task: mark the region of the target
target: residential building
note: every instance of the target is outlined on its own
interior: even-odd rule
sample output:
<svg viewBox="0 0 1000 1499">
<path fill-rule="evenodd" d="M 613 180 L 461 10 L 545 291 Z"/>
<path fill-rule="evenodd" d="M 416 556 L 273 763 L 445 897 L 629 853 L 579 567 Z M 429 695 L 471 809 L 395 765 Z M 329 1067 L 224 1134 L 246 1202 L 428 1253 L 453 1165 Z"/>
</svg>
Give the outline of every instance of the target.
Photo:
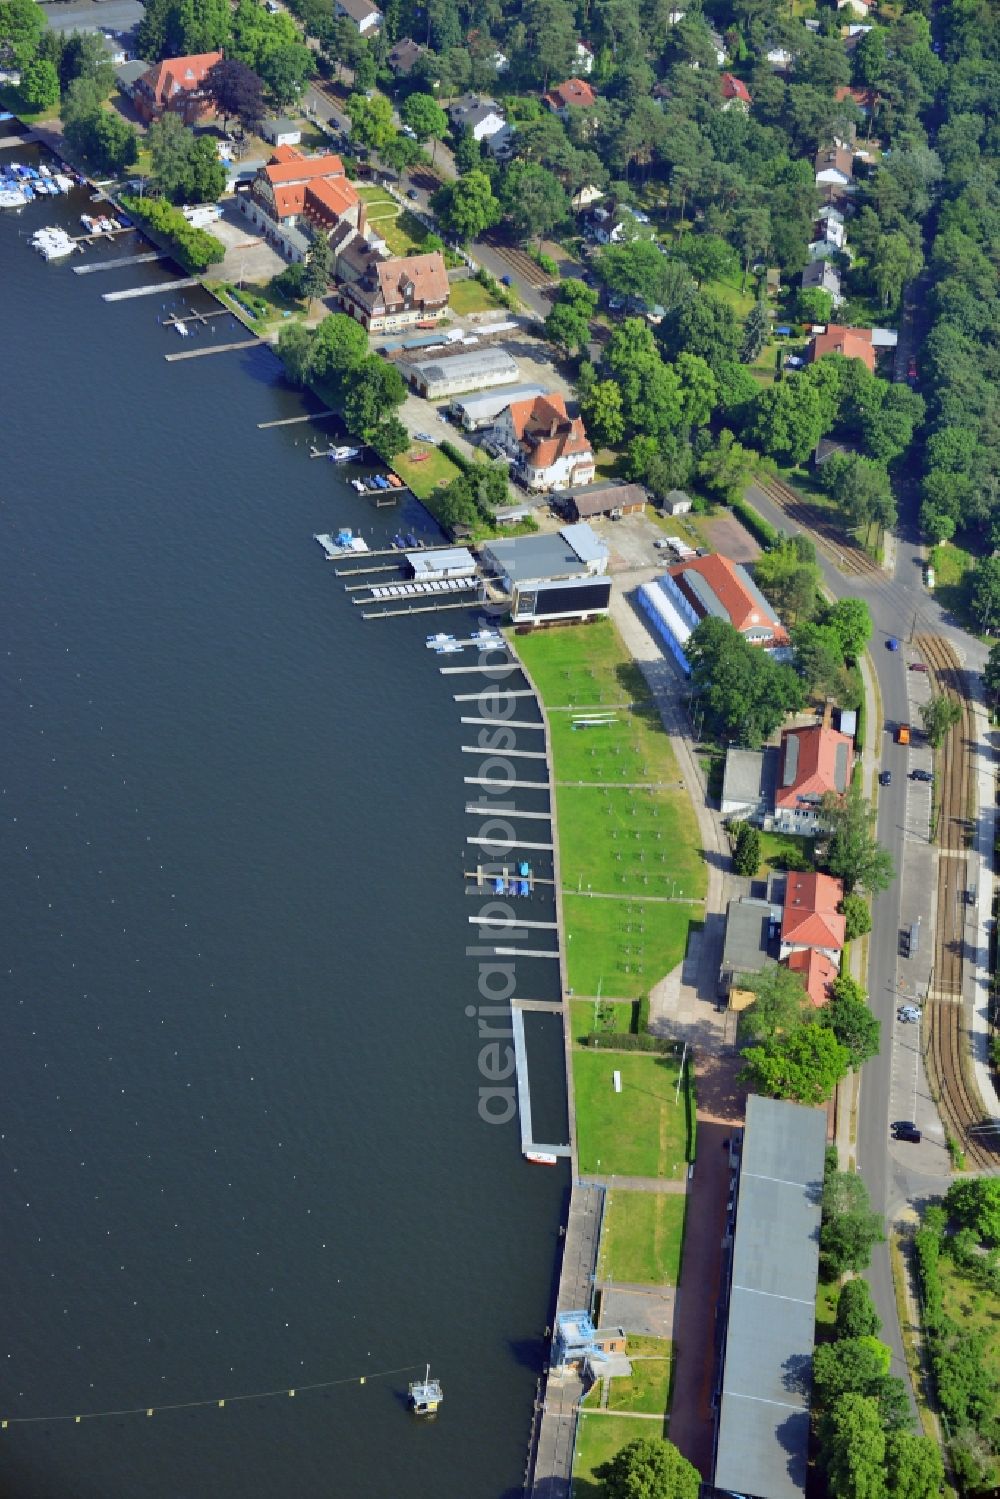
<svg viewBox="0 0 1000 1499">
<path fill-rule="evenodd" d="M 596 96 L 591 86 L 585 80 L 573 77 L 555 86 L 542 96 L 550 110 L 566 120 L 571 108 L 584 109 L 593 108 L 596 102 Z"/>
<path fill-rule="evenodd" d="M 451 124 L 456 130 L 469 129 L 476 141 L 487 142 L 494 136 L 510 128 L 500 105 L 490 98 L 473 94 L 466 94 L 451 104 L 448 111 Z"/>
<path fill-rule="evenodd" d="M 838 210 L 829 205 L 829 210 L 827 214 L 818 216 L 815 226 L 815 230 L 818 241 L 838 250 L 846 252 L 846 227 L 843 216 Z"/>
<path fill-rule="evenodd" d="M 830 792 L 843 796 L 849 787 L 853 767 L 854 747 L 850 738 L 823 723 L 802 728 L 785 730 L 781 734 L 780 765 L 775 792 L 773 826 L 779 831 L 812 836 L 824 829 L 818 808 L 822 797 Z"/>
<path fill-rule="evenodd" d="M 837 0 L 837 10 L 851 9 L 855 11 L 863 18 L 867 19 L 871 6 L 871 0 Z"/>
<path fill-rule="evenodd" d="M 405 37 L 396 42 L 387 55 L 388 66 L 397 77 L 408 77 L 419 59 L 427 51 L 425 47 L 417 43 L 411 37 Z"/>
<path fill-rule="evenodd" d="M 722 109 L 727 110 L 734 107 L 748 113 L 752 104 L 752 98 L 745 83 L 731 73 L 725 71 L 721 76 L 721 87 L 723 102 Z"/>
<path fill-rule="evenodd" d="M 460 422 L 464 430 L 471 432 L 491 427 L 504 409 L 513 402 L 544 395 L 544 389 L 536 385 L 523 385 L 513 388 L 487 391 L 474 395 L 463 396 L 450 404 L 449 410 Z"/>
<path fill-rule="evenodd" d="M 630 514 L 640 514 L 644 512 L 648 497 L 644 487 L 635 483 L 621 484 L 607 483 L 579 491 L 571 491 L 561 502 L 561 507 L 576 520 L 587 521 L 600 517 L 617 518 Z"/>
<path fill-rule="evenodd" d="M 449 285 L 447 271 L 440 250 L 419 255 L 372 260 L 364 275 L 355 280 L 344 282 L 339 289 L 339 301 L 345 310 L 371 332 L 392 331 L 416 322 L 439 318 L 448 307 Z"/>
<path fill-rule="evenodd" d="M 807 243 L 807 252 L 810 262 L 829 260 L 833 259 L 838 253 L 838 247 L 833 241 L 823 236 Z"/>
<path fill-rule="evenodd" d="M 483 347 L 454 354 L 443 352 L 424 359 L 407 359 L 400 364 L 401 371 L 418 392 L 430 400 L 516 383 L 521 375 L 516 362 L 505 349 L 493 347 Z"/>
<path fill-rule="evenodd" d="M 495 442 L 514 459 L 521 476 L 530 489 L 545 491 L 562 490 L 591 483 L 595 473 L 594 455 L 581 418 L 569 418 L 562 395 L 554 393 L 511 403 L 498 417 L 491 434 Z"/>
<path fill-rule="evenodd" d="M 660 507 L 663 513 L 673 516 L 688 513 L 692 510 L 692 499 L 685 491 L 674 489 L 669 491 L 662 501 Z"/>
<path fill-rule="evenodd" d="M 791 70 L 794 64 L 795 56 L 790 50 L 781 46 L 776 46 L 768 50 L 766 54 L 766 60 L 773 70 L 781 72 L 787 72 Z"/>
<path fill-rule="evenodd" d="M 758 752 L 732 746 L 727 750 L 721 799 L 721 814 L 725 819 L 747 820 L 762 826 L 769 825 L 772 817 L 779 770 L 780 752 L 778 746 L 766 746 Z"/>
<path fill-rule="evenodd" d="M 837 189 L 845 193 L 854 191 L 853 174 L 853 150 L 842 143 L 819 150 L 814 161 L 815 180 L 818 186 Z"/>
<path fill-rule="evenodd" d="M 381 27 L 383 20 L 382 12 L 368 0 L 334 0 L 334 16 L 338 19 L 344 18 L 350 21 L 362 36 L 374 35 Z"/>
<path fill-rule="evenodd" d="M 792 952 L 785 963 L 789 970 L 797 973 L 802 977 L 805 989 L 810 1001 L 815 1008 L 821 1008 L 829 1001 L 831 986 L 839 975 L 839 965 L 833 961 L 823 952 L 813 948 Z"/>
<path fill-rule="evenodd" d="M 719 992 L 730 999 L 731 1008 L 744 1009 L 752 1000 L 740 987 L 741 976 L 760 974 L 768 964 L 776 961 L 778 956 L 781 913 L 780 903 L 748 897 L 728 902 L 724 941 L 720 969 Z"/>
<path fill-rule="evenodd" d="M 863 113 L 871 114 L 876 106 L 879 97 L 875 88 L 867 87 L 842 85 L 835 89 L 834 97 L 837 102 L 842 102 L 846 99 L 851 99 Z M 871 28 L 863 28 L 867 30 Z"/>
<path fill-rule="evenodd" d="M 118 89 L 125 97 L 133 98 L 135 87 L 150 69 L 148 63 L 141 59 L 135 59 L 121 64 L 115 67 L 115 76 Z"/>
<path fill-rule="evenodd" d="M 607 577 L 608 548 L 586 523 L 564 526 L 558 533 L 546 533 L 485 543 L 479 556 L 487 578 L 487 596 L 508 599 L 514 623 L 542 623 L 606 616 L 610 605 L 611 579 Z"/>
<path fill-rule="evenodd" d="M 811 1365 L 814 1343 L 820 1221 L 826 1142 L 826 1111 L 752 1095 L 748 1098 L 744 1129 L 730 1146 L 731 1177 L 726 1235 L 726 1282 L 720 1304 L 725 1309 L 719 1383 L 713 1399 L 716 1416 L 712 1481 L 716 1491 L 761 1499 L 804 1499 L 809 1463 Z"/>
<path fill-rule="evenodd" d="M 820 259 L 810 262 L 802 272 L 801 285 L 803 289 L 819 289 L 830 292 L 834 308 L 843 304 L 844 300 L 840 273 L 829 261 Z"/>
<path fill-rule="evenodd" d="M 787 880 L 781 925 L 780 957 L 783 961 L 796 951 L 816 949 L 834 963 L 838 962 L 845 940 L 845 917 L 838 909 L 844 894 L 842 882 L 825 874 L 789 872 Z"/>
<path fill-rule="evenodd" d="M 578 40 L 576 44 L 576 64 L 578 72 L 589 76 L 593 69 L 595 60 L 593 50 L 585 41 Z"/>
<path fill-rule="evenodd" d="M 366 238 L 366 212 L 337 155 L 307 156 L 293 146 L 283 145 L 277 148 L 269 164 L 256 172 L 250 192 L 240 197 L 240 210 L 258 227 L 264 238 L 274 245 L 290 260 L 302 260 L 307 252 L 310 236 L 319 232 L 331 236 L 331 248 L 342 249 L 346 238 L 360 237 L 367 252 L 371 252 L 374 236 Z M 345 232 L 335 245 L 332 236 L 339 229 Z"/>
<path fill-rule="evenodd" d="M 875 355 L 871 329 L 845 327 L 829 324 L 823 332 L 814 335 L 809 348 L 809 360 L 815 361 L 829 354 L 839 354 L 844 357 L 861 359 L 873 374 L 875 370 Z"/>
<path fill-rule="evenodd" d="M 668 569 L 668 577 L 693 611 L 697 622 L 710 615 L 729 621 L 749 642 L 771 648 L 788 646 L 788 636 L 776 614 L 745 567 L 719 554 L 711 554 L 677 563 Z"/>
<path fill-rule="evenodd" d="M 570 200 L 572 209 L 577 212 L 589 207 L 604 196 L 604 191 L 593 184 L 586 184 L 577 191 Z"/>
<path fill-rule="evenodd" d="M 148 123 L 169 111 L 177 115 L 188 125 L 216 113 L 215 106 L 205 86 L 206 74 L 224 56 L 220 50 L 205 53 L 165 59 L 146 69 L 133 86 L 132 99 L 139 118 Z"/>
<path fill-rule="evenodd" d="M 709 40 L 714 50 L 718 67 L 722 67 L 726 60 L 727 54 L 725 42 L 723 37 L 717 30 L 710 28 L 708 32 Z"/>
<path fill-rule="evenodd" d="M 301 127 L 295 122 L 286 118 L 264 120 L 259 127 L 259 133 L 263 139 L 276 147 L 286 146 L 295 147 L 301 143 L 302 134 Z"/>
</svg>

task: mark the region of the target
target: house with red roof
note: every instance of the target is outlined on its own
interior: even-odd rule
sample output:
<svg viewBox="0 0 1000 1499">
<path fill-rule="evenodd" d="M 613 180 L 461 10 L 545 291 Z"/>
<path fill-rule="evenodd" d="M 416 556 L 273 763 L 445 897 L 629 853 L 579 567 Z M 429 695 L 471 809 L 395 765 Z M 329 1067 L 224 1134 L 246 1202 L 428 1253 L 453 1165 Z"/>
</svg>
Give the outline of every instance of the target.
<svg viewBox="0 0 1000 1499">
<path fill-rule="evenodd" d="M 571 108 L 584 109 L 593 108 L 596 102 L 596 95 L 590 84 L 582 79 L 574 77 L 559 84 L 543 95 L 543 100 L 551 110 L 565 120 Z"/>
<path fill-rule="evenodd" d="M 205 87 L 206 76 L 211 68 L 223 58 L 221 50 L 165 59 L 151 66 L 133 85 L 132 98 L 138 115 L 146 124 L 168 112 L 176 114 L 188 125 L 216 113 L 215 105 Z"/>
<path fill-rule="evenodd" d="M 824 724 L 818 724 L 784 731 L 781 736 L 772 825 L 776 831 L 812 836 L 824 829 L 820 813 L 820 802 L 826 793 L 845 794 L 849 786 L 853 767 L 854 747 L 850 737 Z"/>
<path fill-rule="evenodd" d="M 563 396 L 556 392 L 513 402 L 500 412 L 491 433 L 494 442 L 514 459 L 527 486 L 534 491 L 564 490 L 592 483 L 595 476 L 594 454 L 582 420 L 568 415 Z"/>
<path fill-rule="evenodd" d="M 801 976 L 809 999 L 815 1008 L 821 1008 L 829 1002 L 831 986 L 839 975 L 839 966 L 822 951 L 812 948 L 794 951 L 788 958 L 786 966 Z"/>
<path fill-rule="evenodd" d="M 776 613 L 761 592 L 745 567 L 718 553 L 686 560 L 669 568 L 664 583 L 670 582 L 683 600 L 682 616 L 690 621 L 692 629 L 702 619 L 710 615 L 728 620 L 750 643 L 770 647 L 787 647 L 789 638 Z"/>
<path fill-rule="evenodd" d="M 340 157 L 333 154 L 307 156 L 292 146 L 281 146 L 275 152 L 268 165 L 259 169 L 248 193 L 240 198 L 241 209 L 269 242 L 276 246 L 288 260 L 303 260 L 308 251 L 310 234 L 323 233 L 328 236 L 345 226 L 372 246 L 376 239 L 367 228 L 365 207 L 347 176 Z"/>
<path fill-rule="evenodd" d="M 808 359 L 815 361 L 829 354 L 839 354 L 846 358 L 857 358 L 862 360 L 871 372 L 875 372 L 875 354 L 871 329 L 846 327 L 830 324 L 820 333 L 815 334 L 809 347 Z"/>
<path fill-rule="evenodd" d="M 752 103 L 752 98 L 744 82 L 729 72 L 722 72 L 721 77 L 721 87 L 723 102 L 722 108 L 725 111 L 735 107 L 746 113 L 750 110 Z"/>
<path fill-rule="evenodd" d="M 420 255 L 379 259 L 373 257 L 357 279 L 343 279 L 339 287 L 339 301 L 344 310 L 371 332 L 389 331 L 441 316 L 448 307 L 449 283 L 444 260 L 440 250 Z"/>
<path fill-rule="evenodd" d="M 784 961 L 796 953 L 815 949 L 833 964 L 837 963 L 845 941 L 845 917 L 838 909 L 844 894 L 842 882 L 826 874 L 790 872 L 787 879 L 780 934 L 780 957 Z"/>
</svg>

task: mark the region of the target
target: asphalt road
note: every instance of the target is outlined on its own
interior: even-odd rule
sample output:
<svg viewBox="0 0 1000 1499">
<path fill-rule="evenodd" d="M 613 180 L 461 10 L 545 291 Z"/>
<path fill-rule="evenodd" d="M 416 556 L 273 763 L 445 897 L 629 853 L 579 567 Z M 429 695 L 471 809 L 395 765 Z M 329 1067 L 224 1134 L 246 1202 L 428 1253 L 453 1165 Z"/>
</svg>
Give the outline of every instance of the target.
<svg viewBox="0 0 1000 1499">
<path fill-rule="evenodd" d="M 875 1209 L 890 1218 L 903 1202 L 941 1191 L 942 1182 L 907 1170 L 889 1151 L 889 1115 L 897 969 L 897 937 L 900 924 L 901 882 L 898 878 L 873 901 L 873 938 L 870 945 L 868 978 L 871 1006 L 883 1024 L 883 1047 L 863 1068 L 857 1139 L 858 1163 Z M 825 582 L 835 597 L 861 597 L 867 602 L 873 619 L 872 658 L 882 700 L 883 720 L 889 724 L 909 721 L 904 654 L 886 648 L 890 635 L 904 641 L 919 633 L 940 633 L 952 642 L 967 668 L 982 670 L 987 650 L 954 623 L 922 583 L 922 551 L 913 527 L 904 516 L 897 544 L 895 576 L 876 579 L 845 577 L 818 545 L 817 554 Z M 878 839 L 891 852 L 897 871 L 902 868 L 905 822 L 906 750 L 894 744 L 891 730 L 883 733 L 879 767 L 893 771 L 891 786 L 880 788 L 877 827 Z M 875 1250 L 868 1278 L 883 1327 L 883 1336 L 893 1349 L 893 1369 L 909 1384 L 899 1327 L 887 1245 Z M 751 486 L 748 498 L 771 523 L 786 532 L 801 530 L 761 491 Z"/>
</svg>

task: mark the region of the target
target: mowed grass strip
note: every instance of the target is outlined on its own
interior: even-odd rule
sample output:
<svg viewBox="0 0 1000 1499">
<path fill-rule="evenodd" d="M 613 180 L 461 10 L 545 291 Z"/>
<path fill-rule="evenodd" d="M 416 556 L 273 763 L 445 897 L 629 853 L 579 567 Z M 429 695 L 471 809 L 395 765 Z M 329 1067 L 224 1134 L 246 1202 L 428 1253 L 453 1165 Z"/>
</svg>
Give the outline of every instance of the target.
<svg viewBox="0 0 1000 1499">
<path fill-rule="evenodd" d="M 684 1087 L 675 1102 L 680 1058 L 647 1053 L 620 1053 L 577 1049 L 573 1053 L 573 1071 L 580 1168 L 581 1174 L 624 1175 L 683 1180 L 686 1150 L 686 1116 Z M 621 1073 L 622 1093 L 614 1092 L 613 1072 Z"/>
<path fill-rule="evenodd" d="M 629 1335 L 627 1341 L 627 1354 L 632 1362 L 632 1376 L 615 1378 L 610 1379 L 606 1409 L 625 1414 L 665 1415 L 670 1400 L 672 1365 L 672 1346 L 669 1339 Z M 585 1409 L 601 1406 L 602 1382 L 599 1378 L 589 1391 L 584 1403 Z M 651 1433 L 660 1434 L 650 1422 Z"/>
<path fill-rule="evenodd" d="M 600 1499 L 604 1492 L 603 1483 L 595 1477 L 595 1470 L 600 1467 L 631 1441 L 641 1438 L 657 1437 L 667 1435 L 655 1422 L 618 1414 L 607 1415 L 585 1411 L 581 1413 L 578 1429 L 573 1474 L 573 1499 Z"/>
<path fill-rule="evenodd" d="M 686 1194 L 670 1194 L 655 1192 L 625 1191 L 614 1188 L 608 1198 L 602 1235 L 599 1278 L 619 1282 L 656 1285 L 677 1285 L 680 1266 L 686 1210 Z"/>
<path fill-rule="evenodd" d="M 648 701 L 649 693 L 642 675 L 630 659 L 611 620 L 600 620 L 587 625 L 563 630 L 543 631 L 517 638 L 517 648 L 548 708 L 583 707 L 632 699 Z"/>
<path fill-rule="evenodd" d="M 557 711 L 551 718 L 553 753 L 557 762 L 559 779 L 568 781 L 657 782 L 675 785 L 680 781 L 679 769 L 670 743 L 654 705 L 649 701 L 640 699 L 633 708 L 597 710 L 593 717 L 607 716 L 606 722 L 574 727 L 574 713 Z"/>
<path fill-rule="evenodd" d="M 563 903 L 569 988 L 576 994 L 585 996 L 606 995 L 620 999 L 639 999 L 683 960 L 692 923 L 700 924 L 700 907 L 685 904 L 642 902 L 639 897 L 627 900 L 591 898 L 584 894 L 564 893 Z"/>
<path fill-rule="evenodd" d="M 562 786 L 556 791 L 563 889 L 592 889 L 612 894 L 630 894 L 638 897 L 683 895 L 696 900 L 704 897 L 707 875 L 697 840 L 695 812 L 685 794 L 643 789 L 627 790 Z"/>
</svg>

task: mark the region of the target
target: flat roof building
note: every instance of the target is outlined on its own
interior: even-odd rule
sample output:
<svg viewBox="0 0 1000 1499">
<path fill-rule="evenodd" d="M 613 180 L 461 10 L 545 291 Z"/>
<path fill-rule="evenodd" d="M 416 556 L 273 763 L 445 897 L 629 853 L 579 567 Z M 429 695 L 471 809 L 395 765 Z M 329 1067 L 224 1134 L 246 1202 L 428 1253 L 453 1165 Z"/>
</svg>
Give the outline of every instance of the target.
<svg viewBox="0 0 1000 1499">
<path fill-rule="evenodd" d="M 607 576 L 608 546 L 584 523 L 565 527 L 556 534 L 547 533 L 486 543 L 480 556 L 485 571 L 495 579 L 498 587 L 510 598 L 512 619 L 517 623 L 538 623 L 597 617 L 608 612 L 612 582 Z"/>
<path fill-rule="evenodd" d="M 452 355 L 442 355 L 421 360 L 406 360 L 401 362 L 402 371 L 421 395 L 432 400 L 467 392 L 516 383 L 520 373 L 517 363 L 505 349 L 493 347 L 487 347 Z"/>
<path fill-rule="evenodd" d="M 741 975 L 761 973 L 769 961 L 778 961 L 781 906 L 770 901 L 745 897 L 728 902 L 723 953 L 720 969 L 720 991 L 729 993 Z"/>
<path fill-rule="evenodd" d="M 473 577 L 477 571 L 475 557 L 466 547 L 451 547 L 405 553 L 405 558 L 416 580 L 428 581 L 451 577 Z"/>
<path fill-rule="evenodd" d="M 718 1404 L 713 1482 L 717 1489 L 758 1499 L 803 1499 L 807 1474 L 819 1235 L 826 1138 L 826 1112 L 752 1095 L 748 1098 L 735 1199 L 735 1227 L 731 1248 L 726 1325 Z"/>
</svg>

